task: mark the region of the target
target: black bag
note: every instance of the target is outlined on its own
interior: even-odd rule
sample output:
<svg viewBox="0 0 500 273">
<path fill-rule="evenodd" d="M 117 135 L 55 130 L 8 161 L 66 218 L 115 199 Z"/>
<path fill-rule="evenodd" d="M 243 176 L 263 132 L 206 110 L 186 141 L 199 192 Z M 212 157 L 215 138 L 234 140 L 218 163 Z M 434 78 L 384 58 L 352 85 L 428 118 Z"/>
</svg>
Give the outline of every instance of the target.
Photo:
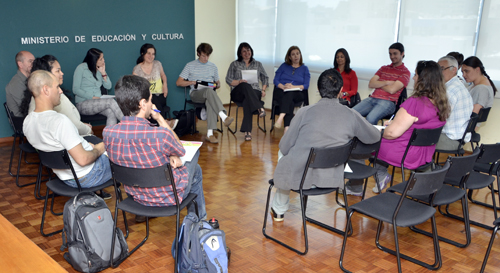
<svg viewBox="0 0 500 273">
<path fill-rule="evenodd" d="M 63 213 L 63 219 L 64 225 L 62 237 L 63 241 L 61 248 L 62 252 L 67 246 L 68 250 L 63 256 L 70 265 L 76 270 L 82 272 L 98 272 L 110 267 L 111 244 L 113 229 L 113 219 L 110 211 L 103 199 L 91 192 L 82 192 L 73 198 L 69 199 L 65 205 Z M 115 243 L 114 260 L 118 260 L 126 256 L 128 252 L 128 246 L 121 230 L 117 228 Z"/>
<path fill-rule="evenodd" d="M 175 118 L 179 120 L 174 132 L 180 137 L 186 134 L 191 133 L 191 134 L 195 133 L 195 110 L 193 109 L 188 109 L 190 110 L 185 110 L 175 111 L 173 112 L 175 117 Z"/>
</svg>

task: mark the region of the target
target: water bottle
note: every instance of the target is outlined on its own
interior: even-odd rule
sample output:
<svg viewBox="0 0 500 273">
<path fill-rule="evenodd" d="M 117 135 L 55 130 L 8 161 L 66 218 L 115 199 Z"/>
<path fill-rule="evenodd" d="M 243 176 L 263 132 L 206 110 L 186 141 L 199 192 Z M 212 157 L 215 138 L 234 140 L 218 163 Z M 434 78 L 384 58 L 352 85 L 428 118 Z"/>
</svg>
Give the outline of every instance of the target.
<svg viewBox="0 0 500 273">
<path fill-rule="evenodd" d="M 219 229 L 219 225 L 218 220 L 213 217 L 213 218 L 208 221 L 210 222 L 208 222 L 213 229 Z"/>
</svg>

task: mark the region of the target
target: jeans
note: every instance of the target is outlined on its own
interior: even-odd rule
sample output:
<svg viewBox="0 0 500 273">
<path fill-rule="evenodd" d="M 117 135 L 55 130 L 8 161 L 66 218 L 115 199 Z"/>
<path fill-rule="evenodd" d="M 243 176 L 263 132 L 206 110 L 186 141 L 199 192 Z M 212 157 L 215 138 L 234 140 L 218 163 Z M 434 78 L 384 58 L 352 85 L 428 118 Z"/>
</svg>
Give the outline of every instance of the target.
<svg viewBox="0 0 500 273">
<path fill-rule="evenodd" d="M 367 121 L 372 124 L 376 125 L 380 119 L 395 112 L 395 103 L 391 101 L 369 97 L 368 97 L 352 108 L 362 115 L 362 116 L 366 117 Z"/>
<path fill-rule="evenodd" d="M 112 174 L 111 172 L 109 160 L 107 156 L 103 154 L 96 160 L 92 169 L 88 174 L 79 179 L 80 184 L 82 188 L 89 188 L 101 185 L 103 184 L 112 178 Z M 63 180 L 64 183 L 72 187 L 77 188 L 76 180 L 72 179 L 67 180 Z"/>
<path fill-rule="evenodd" d="M 185 165 L 188 170 L 188 184 L 185 189 L 183 198 L 187 197 L 191 193 L 197 194 L 197 198 L 195 198 L 198 207 L 199 217 L 201 219 L 206 219 L 207 215 L 205 205 L 205 200 L 203 191 L 202 178 L 202 170 L 198 163 L 199 151 L 198 151 L 190 162 L 186 162 Z M 188 207 L 188 212 L 196 212 L 193 206 Z"/>
</svg>

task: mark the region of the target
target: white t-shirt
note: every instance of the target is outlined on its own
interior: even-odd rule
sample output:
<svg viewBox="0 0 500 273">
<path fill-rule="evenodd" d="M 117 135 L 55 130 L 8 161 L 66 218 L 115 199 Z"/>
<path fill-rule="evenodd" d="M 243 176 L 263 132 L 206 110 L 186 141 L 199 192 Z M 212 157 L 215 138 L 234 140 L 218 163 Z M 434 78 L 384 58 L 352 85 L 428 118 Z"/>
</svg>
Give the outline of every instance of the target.
<svg viewBox="0 0 500 273">
<path fill-rule="evenodd" d="M 69 151 L 81 143 L 84 149 L 88 151 L 93 150 L 93 148 L 84 138 L 80 136 L 77 129 L 70 119 L 64 115 L 51 110 L 47 111 L 41 112 L 31 112 L 24 121 L 23 126 L 23 131 L 26 137 L 32 146 L 39 150 L 47 152 L 59 151 L 65 149 Z M 83 177 L 91 171 L 94 165 L 94 163 L 85 166 L 81 166 L 70 156 L 70 158 L 78 178 Z M 58 169 L 54 169 L 54 171 L 60 180 L 74 179 L 70 169 L 64 170 Z"/>
</svg>

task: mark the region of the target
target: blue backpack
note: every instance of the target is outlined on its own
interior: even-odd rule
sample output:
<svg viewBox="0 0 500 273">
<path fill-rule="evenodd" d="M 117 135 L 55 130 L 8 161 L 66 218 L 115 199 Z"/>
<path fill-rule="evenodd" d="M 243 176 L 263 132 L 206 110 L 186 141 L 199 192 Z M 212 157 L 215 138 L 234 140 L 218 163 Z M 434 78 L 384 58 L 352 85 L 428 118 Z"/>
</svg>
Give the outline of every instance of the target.
<svg viewBox="0 0 500 273">
<path fill-rule="evenodd" d="M 179 250 L 178 271 L 182 273 L 186 272 L 193 273 L 228 273 L 228 256 L 225 238 L 225 234 L 222 230 L 213 228 L 207 221 L 199 220 L 195 213 L 191 212 L 184 218 L 179 237 Z M 172 246 L 172 254 L 175 260 L 176 255 L 175 250 L 175 240 Z"/>
</svg>

